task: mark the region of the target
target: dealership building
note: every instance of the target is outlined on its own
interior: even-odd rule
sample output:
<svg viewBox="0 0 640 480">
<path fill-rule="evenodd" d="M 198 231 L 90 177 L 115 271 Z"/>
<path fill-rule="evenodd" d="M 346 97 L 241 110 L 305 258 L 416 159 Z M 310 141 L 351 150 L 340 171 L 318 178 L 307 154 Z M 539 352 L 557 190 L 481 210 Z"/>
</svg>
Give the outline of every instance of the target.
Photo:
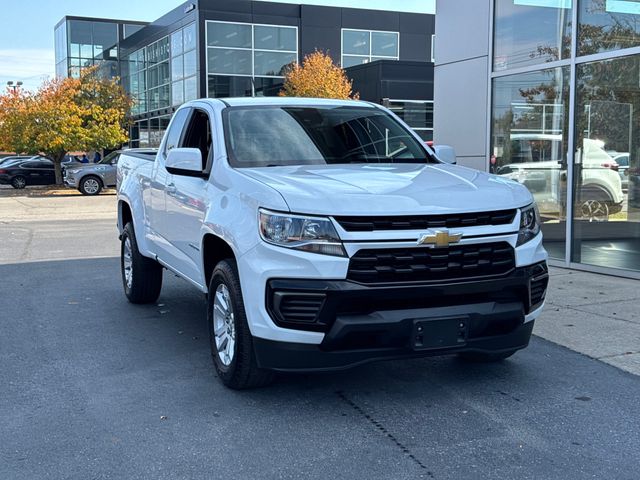
<svg viewBox="0 0 640 480">
<path fill-rule="evenodd" d="M 461 164 L 492 172 L 527 185 L 537 202 L 542 215 L 545 244 L 555 264 L 593 271 L 640 278 L 640 0 L 437 0 L 434 100 L 437 107 L 434 118 L 435 142 L 455 146 Z"/>
<path fill-rule="evenodd" d="M 432 50 L 435 15 L 374 10 L 242 0 L 194 0 L 183 4 L 151 23 L 64 17 L 55 29 L 57 75 L 77 75 L 86 66 L 99 64 L 107 75 L 120 77 L 125 88 L 135 99 L 131 147 L 158 146 L 174 110 L 184 102 L 201 97 L 276 96 L 283 86 L 283 70 L 293 62 L 300 62 L 304 56 L 317 50 L 328 52 L 336 63 L 347 69 L 348 76 L 354 80 L 354 91 L 359 92 L 362 99 L 383 104 L 397 113 L 426 140 L 431 140 L 433 133 L 433 73 Z"/>
</svg>

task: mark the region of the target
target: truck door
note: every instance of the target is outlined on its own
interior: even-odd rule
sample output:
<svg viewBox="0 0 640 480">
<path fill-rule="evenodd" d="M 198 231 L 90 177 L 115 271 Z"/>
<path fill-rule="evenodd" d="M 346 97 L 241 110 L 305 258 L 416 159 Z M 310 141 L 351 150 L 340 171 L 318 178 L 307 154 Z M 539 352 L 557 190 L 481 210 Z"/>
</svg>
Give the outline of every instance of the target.
<svg viewBox="0 0 640 480">
<path fill-rule="evenodd" d="M 184 108 L 177 111 L 172 119 L 166 134 L 166 138 L 153 165 L 151 174 L 147 185 L 143 185 L 143 194 L 145 209 L 147 213 L 148 235 L 158 257 L 170 265 L 173 255 L 166 235 L 170 230 L 166 216 L 166 190 L 171 178 L 165 167 L 165 161 L 169 151 L 178 146 L 191 113 L 191 108 Z"/>
<path fill-rule="evenodd" d="M 203 285 L 201 261 L 200 242 L 205 215 L 208 207 L 207 200 L 207 191 L 208 181 L 204 178 L 174 174 L 169 174 L 165 192 L 165 212 L 161 223 L 162 235 L 168 243 L 170 258 L 167 262 L 182 274 L 200 285 Z M 203 109 L 193 108 L 179 143 L 180 148 L 198 148 L 201 152 L 203 161 L 202 168 L 203 173 L 208 171 L 212 150 L 212 135 L 211 124 L 208 113 Z"/>
</svg>

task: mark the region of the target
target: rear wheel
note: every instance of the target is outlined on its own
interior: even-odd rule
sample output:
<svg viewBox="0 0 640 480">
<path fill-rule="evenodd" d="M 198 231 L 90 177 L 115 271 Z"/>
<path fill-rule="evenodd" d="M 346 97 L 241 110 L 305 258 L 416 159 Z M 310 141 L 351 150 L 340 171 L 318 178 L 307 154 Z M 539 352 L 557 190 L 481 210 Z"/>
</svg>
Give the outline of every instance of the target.
<svg viewBox="0 0 640 480">
<path fill-rule="evenodd" d="M 472 363 L 490 363 L 499 362 L 508 358 L 515 354 L 518 350 L 509 350 L 509 351 L 493 353 L 481 352 L 467 352 L 459 353 L 458 356 L 463 360 Z"/>
<path fill-rule="evenodd" d="M 101 191 L 103 187 L 102 182 L 98 177 L 94 176 L 87 176 L 81 180 L 79 185 L 79 189 L 82 194 L 91 196 L 98 195 Z"/>
<path fill-rule="evenodd" d="M 254 388 L 267 385 L 273 380 L 274 376 L 272 372 L 258 368 L 253 347 L 253 338 L 248 326 L 236 264 L 234 260 L 229 259 L 219 262 L 215 268 L 209 285 L 208 306 L 208 318 L 211 353 L 214 365 L 219 377 L 226 386 L 233 389 L 243 389 Z"/>
<path fill-rule="evenodd" d="M 15 189 L 24 189 L 26 186 L 26 181 L 25 177 L 21 176 L 17 176 L 12 179 L 11 184 Z"/>
<path fill-rule="evenodd" d="M 163 270 L 161 265 L 154 260 L 144 256 L 139 252 L 132 223 L 127 223 L 123 230 L 121 242 L 121 266 L 122 280 L 125 293 L 130 302 L 137 304 L 145 304 L 155 302 L 159 296 L 162 285 Z"/>
</svg>

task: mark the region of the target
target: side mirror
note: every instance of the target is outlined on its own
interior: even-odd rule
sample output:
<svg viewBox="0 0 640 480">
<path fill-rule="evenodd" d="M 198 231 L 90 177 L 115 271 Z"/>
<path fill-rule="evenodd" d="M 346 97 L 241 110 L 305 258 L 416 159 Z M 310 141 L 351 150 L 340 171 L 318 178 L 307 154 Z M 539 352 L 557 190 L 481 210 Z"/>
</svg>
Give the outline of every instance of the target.
<svg viewBox="0 0 640 480">
<path fill-rule="evenodd" d="M 435 145 L 433 148 L 435 152 L 438 159 L 445 163 L 454 165 L 457 163 L 456 154 L 454 148 L 450 146 L 446 145 Z"/>
<path fill-rule="evenodd" d="M 196 148 L 172 148 L 168 154 L 165 163 L 165 168 L 169 173 L 177 175 L 197 177 L 204 177 L 202 165 L 202 154 L 200 150 Z"/>
</svg>

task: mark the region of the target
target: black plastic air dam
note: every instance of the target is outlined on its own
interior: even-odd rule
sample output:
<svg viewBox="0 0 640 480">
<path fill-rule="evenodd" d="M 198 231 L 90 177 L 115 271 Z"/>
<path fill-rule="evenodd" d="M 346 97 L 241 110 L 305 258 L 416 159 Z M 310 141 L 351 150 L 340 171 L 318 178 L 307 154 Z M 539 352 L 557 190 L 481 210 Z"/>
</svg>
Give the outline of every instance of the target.
<svg viewBox="0 0 640 480">
<path fill-rule="evenodd" d="M 475 339 L 470 341 L 463 347 L 443 349 L 437 349 L 415 350 L 411 348 L 369 349 L 342 351 L 324 351 L 319 346 L 303 344 L 271 341 L 258 338 L 254 338 L 254 349 L 256 354 L 258 366 L 266 369 L 285 372 L 315 372 L 342 370 L 373 361 L 446 355 L 464 352 L 489 352 L 494 353 L 510 351 L 525 348 L 529 342 L 534 323 L 530 321 L 521 325 L 509 334 Z"/>
</svg>

